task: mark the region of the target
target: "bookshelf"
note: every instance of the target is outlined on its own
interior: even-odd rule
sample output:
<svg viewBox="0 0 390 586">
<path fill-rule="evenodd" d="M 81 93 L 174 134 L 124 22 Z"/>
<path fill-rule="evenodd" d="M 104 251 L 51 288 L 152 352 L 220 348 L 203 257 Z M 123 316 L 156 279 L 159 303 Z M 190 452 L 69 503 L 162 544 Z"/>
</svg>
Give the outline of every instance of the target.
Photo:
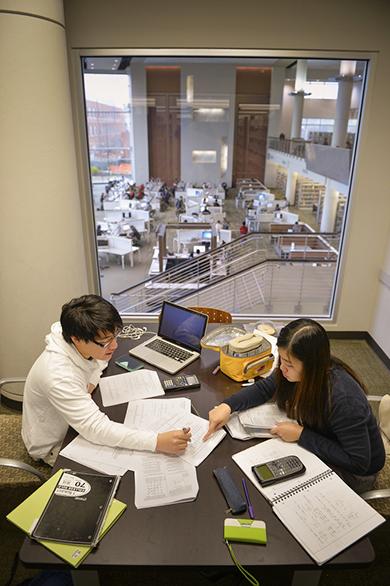
<svg viewBox="0 0 390 586">
<path fill-rule="evenodd" d="M 307 209 L 313 209 L 313 205 L 319 207 L 320 198 L 325 192 L 325 186 L 319 183 L 315 183 L 309 180 L 297 180 L 296 197 L 296 204 L 298 208 Z"/>
<path fill-rule="evenodd" d="M 344 196 L 339 195 L 336 212 L 336 214 L 334 232 L 340 232 L 342 228 L 344 216 L 346 208 L 346 202 L 347 198 Z"/>
<path fill-rule="evenodd" d="M 280 194 L 285 194 L 286 192 L 287 178 L 287 172 L 279 168 L 278 168 L 276 173 L 275 184 L 275 191 Z"/>
</svg>

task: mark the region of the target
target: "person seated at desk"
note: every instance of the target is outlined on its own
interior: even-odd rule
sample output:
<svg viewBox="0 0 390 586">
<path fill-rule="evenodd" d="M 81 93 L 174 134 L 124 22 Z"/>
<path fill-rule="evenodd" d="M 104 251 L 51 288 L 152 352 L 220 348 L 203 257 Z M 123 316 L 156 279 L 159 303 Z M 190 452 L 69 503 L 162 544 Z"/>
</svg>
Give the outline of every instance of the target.
<svg viewBox="0 0 390 586">
<path fill-rule="evenodd" d="M 281 409 L 285 410 L 288 417 L 297 421 L 280 421 L 270 432 L 287 442 L 295 442 L 316 455 L 335 471 L 338 475 L 358 493 L 364 492 L 372 488 L 378 472 L 384 467 L 385 451 L 379 428 L 366 397 L 364 386 L 352 369 L 341 360 L 331 355 L 329 340 L 326 332 L 320 324 L 310 319 L 297 319 L 282 328 L 277 340 L 279 359 L 277 367 L 268 378 L 260 379 L 254 384 L 233 395 L 209 412 L 209 429 L 204 439 L 226 424 L 232 412 L 242 411 L 264 403 L 273 398 Z"/>
<path fill-rule="evenodd" d="M 162 452 L 169 454 L 182 453 L 186 448 L 192 434 L 179 430 L 156 434 L 150 431 L 129 429 L 123 424 L 112 421 L 103 413 L 92 399 L 91 394 L 98 384 L 101 376 L 118 345 L 116 340 L 123 326 L 122 320 L 114 306 L 98 295 L 85 295 L 70 301 L 63 306 L 60 321 L 52 325 L 51 332 L 46 337 L 46 348 L 38 358 L 30 370 L 25 384 L 22 421 L 22 437 L 28 452 L 35 460 L 41 459 L 50 465 L 54 464 L 69 426 L 73 427 L 84 438 L 96 444 L 122 448 Z"/>
<path fill-rule="evenodd" d="M 240 235 L 246 235 L 248 232 L 248 228 L 245 223 L 245 221 L 243 221 L 242 224 L 239 229 Z"/>
<path fill-rule="evenodd" d="M 295 233 L 300 233 L 301 231 L 301 227 L 298 221 L 296 221 L 292 227 L 292 232 Z"/>
<path fill-rule="evenodd" d="M 141 245 L 141 235 L 135 227 L 136 226 L 131 225 L 130 228 L 130 232 L 129 237 L 131 238 L 134 245 L 135 246 L 140 247 Z"/>
</svg>

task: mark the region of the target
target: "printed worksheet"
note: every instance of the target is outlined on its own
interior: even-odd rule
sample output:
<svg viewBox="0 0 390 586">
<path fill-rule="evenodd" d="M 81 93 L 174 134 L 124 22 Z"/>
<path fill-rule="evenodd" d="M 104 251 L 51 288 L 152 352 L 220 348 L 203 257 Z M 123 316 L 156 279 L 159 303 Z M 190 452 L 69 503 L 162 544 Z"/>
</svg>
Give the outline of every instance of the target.
<svg viewBox="0 0 390 586">
<path fill-rule="evenodd" d="M 149 429 L 150 422 L 155 419 L 160 419 L 169 415 L 173 415 L 177 413 L 191 413 L 191 400 L 182 396 L 181 398 L 172 398 L 139 400 L 129 402 L 125 418 L 124 423 L 128 428 L 137 429 Z"/>
<path fill-rule="evenodd" d="M 207 441 L 203 441 L 203 437 L 207 432 L 209 424 L 207 420 L 192 414 L 177 413 L 159 420 L 152 421 L 149 428 L 158 433 L 177 429 L 190 428 L 192 434 L 191 441 L 184 453 L 178 456 L 192 465 L 197 466 L 207 457 L 222 440 L 227 433 L 223 430 L 219 430 L 212 435 Z"/>
<path fill-rule="evenodd" d="M 149 453 L 137 455 L 138 461 L 135 473 L 135 505 L 138 509 L 142 508 L 153 507 L 194 500 L 198 494 L 199 488 L 195 467 L 176 456 L 171 456 L 160 454 Z"/>
<path fill-rule="evenodd" d="M 101 393 L 103 406 L 105 407 L 142 399 L 163 395 L 165 394 L 159 378 L 156 372 L 146 369 L 142 369 L 137 371 L 111 376 L 101 378 L 99 385 Z"/>
<path fill-rule="evenodd" d="M 92 443 L 79 435 L 71 442 L 67 446 L 61 450 L 60 455 L 98 471 L 107 474 L 124 475 L 128 469 L 134 470 L 136 462 L 135 451 L 122 448 L 105 446 Z"/>
</svg>

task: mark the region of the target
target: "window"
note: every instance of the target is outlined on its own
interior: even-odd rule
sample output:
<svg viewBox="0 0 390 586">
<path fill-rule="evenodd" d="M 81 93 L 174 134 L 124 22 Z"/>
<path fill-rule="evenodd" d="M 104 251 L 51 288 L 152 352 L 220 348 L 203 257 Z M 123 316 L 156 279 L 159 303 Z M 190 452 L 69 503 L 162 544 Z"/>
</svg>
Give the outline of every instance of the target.
<svg viewBox="0 0 390 586">
<path fill-rule="evenodd" d="M 172 57 L 154 56 L 82 57 L 91 182 L 101 289 L 103 295 L 112 300 L 122 314 L 156 312 L 167 297 L 184 305 L 217 305 L 232 313 L 281 317 L 308 315 L 323 318 L 332 316 L 339 264 L 348 210 L 354 201 L 351 192 L 351 168 L 362 109 L 367 62 L 336 59 L 263 58 L 209 57 Z M 338 119 L 340 100 L 347 115 Z"/>
</svg>

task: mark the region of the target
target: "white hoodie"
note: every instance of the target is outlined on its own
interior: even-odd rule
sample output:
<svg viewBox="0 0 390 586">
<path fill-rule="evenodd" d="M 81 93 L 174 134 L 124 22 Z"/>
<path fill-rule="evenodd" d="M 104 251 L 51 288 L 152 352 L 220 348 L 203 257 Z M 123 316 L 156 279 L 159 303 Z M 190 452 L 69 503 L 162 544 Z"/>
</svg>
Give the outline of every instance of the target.
<svg viewBox="0 0 390 586">
<path fill-rule="evenodd" d="M 97 385 L 107 362 L 94 359 L 90 360 L 83 358 L 74 346 L 64 340 L 60 323 L 52 324 L 51 333 L 46 336 L 46 348 L 33 365 L 28 375 L 24 390 L 22 428 L 22 438 L 30 455 L 35 459 L 43 459 L 52 465 L 70 425 L 84 438 L 97 444 L 124 448 L 154 451 L 156 447 L 157 434 L 153 432 L 128 429 L 122 424 L 110 420 L 105 414 L 101 412 L 88 391 L 88 384 Z"/>
</svg>

